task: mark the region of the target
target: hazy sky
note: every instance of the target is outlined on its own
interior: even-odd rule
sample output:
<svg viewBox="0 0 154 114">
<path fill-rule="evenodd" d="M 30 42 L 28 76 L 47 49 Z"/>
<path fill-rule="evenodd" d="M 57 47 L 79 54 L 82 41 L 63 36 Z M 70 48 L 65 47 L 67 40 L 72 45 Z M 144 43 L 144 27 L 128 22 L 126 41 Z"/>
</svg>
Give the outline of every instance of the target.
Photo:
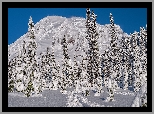
<svg viewBox="0 0 154 114">
<path fill-rule="evenodd" d="M 52 15 L 67 17 L 67 18 L 70 17 L 74 16 L 79 17 L 86 17 L 86 8 L 9 8 L 8 11 L 8 44 L 10 44 L 17 40 L 19 38 L 28 31 L 28 25 L 29 17 L 32 16 L 34 23 L 34 24 L 41 20 L 43 18 L 47 16 L 54 16 Z M 110 13 L 114 14 L 113 15 L 115 24 L 120 25 L 123 31 L 129 34 L 135 31 L 139 31 L 140 27 L 145 27 L 147 23 L 147 9 L 145 8 L 90 8 L 91 10 L 95 10 L 94 11 L 97 16 L 97 23 L 102 24 L 100 25 L 108 24 L 110 23 L 109 16 Z"/>
</svg>

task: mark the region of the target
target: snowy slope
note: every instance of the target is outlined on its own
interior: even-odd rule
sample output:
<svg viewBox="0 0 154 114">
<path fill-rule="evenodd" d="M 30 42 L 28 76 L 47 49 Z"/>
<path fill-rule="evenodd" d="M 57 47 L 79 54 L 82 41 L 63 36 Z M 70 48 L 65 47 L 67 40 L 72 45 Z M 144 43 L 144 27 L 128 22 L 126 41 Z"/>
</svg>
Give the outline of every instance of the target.
<svg viewBox="0 0 154 114">
<path fill-rule="evenodd" d="M 42 92 L 42 96 L 33 96 L 29 98 L 25 97 L 22 93 L 9 93 L 8 96 L 8 106 L 11 107 L 68 107 L 67 102 L 69 102 L 69 104 L 73 104 L 71 101 L 70 103 L 72 95 L 68 94 L 61 94 L 59 89 L 57 90 L 46 90 Z M 79 98 L 79 102 L 82 106 L 83 107 L 96 107 L 94 106 L 103 107 L 131 107 L 132 104 L 135 97 L 136 93 L 132 93 L 134 92 L 128 90 L 124 90 L 120 89 L 115 92 L 115 101 L 111 102 L 106 102 L 105 100 L 108 94 L 106 91 L 105 91 L 106 89 L 107 88 L 103 88 L 103 89 L 105 92 L 101 94 L 99 97 L 95 97 L 94 95 L 95 91 L 91 91 L 90 94 L 90 96 L 84 97 L 83 97 L 80 93 L 76 94 L 78 100 Z M 70 93 L 72 89 L 69 89 L 68 87 L 68 93 Z M 75 103 L 74 104 L 77 108 L 77 103 Z"/>
<path fill-rule="evenodd" d="M 61 44 L 61 40 L 65 34 L 68 42 L 71 38 L 72 39 L 75 41 L 73 45 L 73 43 L 69 43 L 68 48 L 68 52 L 72 60 L 74 55 L 74 54 L 81 55 L 85 55 L 84 50 L 87 50 L 88 48 L 87 40 L 85 38 L 86 34 L 85 32 L 86 30 L 85 25 L 85 21 L 87 21 L 83 18 L 77 17 L 68 18 L 57 16 L 47 16 L 35 24 L 35 29 L 36 41 L 38 46 L 37 50 L 37 54 L 38 58 L 41 52 L 45 52 L 47 47 L 51 48 L 52 44 L 52 42 L 55 42 L 54 51 L 55 51 L 56 61 L 59 61 L 61 64 L 62 51 Z M 109 44 L 110 38 L 109 32 L 110 26 L 109 24 L 103 25 L 97 24 L 97 29 L 99 33 L 99 37 L 98 42 L 101 55 L 102 54 Z M 8 46 L 8 51 L 9 59 L 10 59 L 18 54 L 19 50 L 23 49 L 22 48 L 22 43 L 24 39 L 26 41 L 28 38 L 28 34 L 26 33 L 18 39 L 13 43 L 9 45 Z M 119 39 L 121 39 L 123 35 L 127 35 L 128 34 L 124 33 L 123 32 L 119 25 L 115 25 L 116 29 L 116 34 Z M 75 49 L 79 50 L 76 53 Z M 80 58 L 76 58 L 79 60 L 80 62 Z"/>
</svg>

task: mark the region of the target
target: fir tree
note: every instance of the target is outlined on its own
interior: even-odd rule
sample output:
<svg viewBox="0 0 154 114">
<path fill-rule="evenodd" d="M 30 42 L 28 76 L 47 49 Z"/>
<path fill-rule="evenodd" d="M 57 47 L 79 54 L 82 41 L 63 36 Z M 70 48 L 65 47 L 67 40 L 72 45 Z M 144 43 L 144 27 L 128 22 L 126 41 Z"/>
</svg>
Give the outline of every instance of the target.
<svg viewBox="0 0 154 114">
<path fill-rule="evenodd" d="M 137 90 L 138 92 L 140 88 L 144 83 L 146 81 L 142 74 L 143 74 L 143 70 L 142 67 L 143 69 L 142 64 L 142 58 L 144 58 L 143 54 L 142 56 L 142 51 L 140 47 L 139 48 L 138 38 L 139 40 L 138 33 L 139 32 L 135 32 L 134 34 L 132 34 L 133 43 L 132 41 L 133 45 L 133 50 L 134 54 L 133 52 L 134 57 L 133 66 L 134 73 L 133 78 L 134 76 L 133 84 L 135 93 Z"/>
<path fill-rule="evenodd" d="M 91 84 L 92 89 L 95 85 L 97 89 L 97 91 L 100 95 L 102 84 L 102 78 L 99 71 L 100 69 L 100 58 L 98 45 L 97 41 L 99 37 L 98 38 L 98 34 L 96 28 L 96 20 L 97 14 L 96 16 L 92 10 L 92 12 L 90 15 L 90 10 L 91 9 L 87 8 L 86 12 L 87 17 L 86 22 L 87 34 L 86 39 L 87 39 L 89 44 L 89 48 L 87 57 L 88 61 L 87 68 L 87 72 L 89 75 L 89 81 Z"/>
<path fill-rule="evenodd" d="M 42 65 L 40 65 L 41 79 L 41 85 L 42 89 L 46 89 L 47 87 L 46 79 L 45 76 L 47 71 L 46 70 L 45 64 L 46 66 L 45 58 L 45 54 L 44 56 L 42 52 L 41 54 L 41 63 L 40 64 Z"/>
<path fill-rule="evenodd" d="M 139 55 L 141 63 L 142 65 L 141 64 L 142 69 L 142 73 L 141 71 L 140 73 L 142 80 L 142 86 L 144 82 L 147 81 L 147 30 L 143 28 L 140 28 L 139 44 L 140 50 L 140 57 Z"/>
<path fill-rule="evenodd" d="M 67 46 L 66 38 L 65 34 L 62 40 L 63 55 L 63 59 L 62 64 L 63 62 L 62 66 L 63 80 L 62 84 L 61 88 L 62 86 L 62 91 L 60 91 L 66 93 L 66 89 L 68 86 L 68 82 L 70 81 L 68 81 L 70 77 L 69 73 L 70 75 L 69 66 L 70 68 L 69 63 L 69 58 L 70 60 L 68 53 L 67 54 L 68 49 Z"/>
<path fill-rule="evenodd" d="M 79 66 L 77 72 L 77 79 L 75 81 L 75 89 L 77 93 L 80 93 L 81 91 L 81 73 L 82 71 L 80 65 Z"/>
<path fill-rule="evenodd" d="M 52 65 L 51 67 L 52 62 L 51 58 L 52 60 L 52 56 L 49 51 L 49 47 L 47 47 L 46 53 L 43 54 L 42 52 L 41 65 L 41 75 L 42 89 L 49 89 L 49 87 L 51 83 L 51 78 L 52 72 L 51 74 L 52 67 L 51 69 Z"/>
<path fill-rule="evenodd" d="M 15 80 L 16 90 L 19 92 L 23 92 L 24 90 L 23 76 L 23 72 L 22 59 L 22 55 L 20 50 L 19 50 L 18 54 L 19 53 L 16 59 L 16 66 L 15 64 L 16 70 L 16 82 Z M 20 48 L 19 46 L 18 49 L 21 49 Z"/>
<path fill-rule="evenodd" d="M 103 74 L 103 78 L 104 86 L 107 87 L 108 83 L 109 76 L 111 75 L 111 72 L 109 68 L 110 68 L 110 60 L 107 58 L 109 58 L 108 55 L 108 51 L 107 50 L 103 53 L 105 54 L 102 54 L 103 67 L 102 70 Z"/>
<path fill-rule="evenodd" d="M 40 90 L 39 89 L 41 85 L 40 84 L 40 75 L 36 73 L 39 71 L 39 70 L 37 66 L 38 66 L 36 59 L 37 59 L 36 56 L 37 42 L 36 44 L 35 37 L 35 33 L 34 24 L 32 20 L 32 17 L 30 17 L 28 25 L 29 25 L 28 31 L 29 33 L 29 38 L 27 42 L 26 43 L 26 56 L 27 54 L 26 60 L 27 58 L 26 63 L 25 71 L 26 69 L 27 80 L 25 80 L 29 83 L 26 84 L 26 88 L 24 92 L 27 97 L 31 96 L 34 92 L 34 94 L 39 94 Z"/>
<path fill-rule="evenodd" d="M 16 79 L 15 81 L 16 76 L 16 72 L 14 71 L 16 71 L 15 66 L 16 58 L 15 57 L 9 61 L 8 68 L 8 92 L 14 92 L 15 87 L 15 83 Z"/>
<path fill-rule="evenodd" d="M 45 78 L 47 85 L 48 90 L 49 89 L 49 85 L 51 82 L 52 69 L 52 62 L 56 62 L 55 61 L 51 61 L 55 59 L 54 56 L 54 51 L 52 48 L 52 54 L 50 54 L 49 47 L 47 47 L 47 50 L 45 56 L 45 70 L 46 70 L 45 74 Z M 54 64 L 53 66 L 56 67 Z"/>
<path fill-rule="evenodd" d="M 122 55 L 120 61 L 121 59 L 122 67 L 122 76 L 121 74 L 122 78 L 122 87 L 124 90 L 128 89 L 128 88 L 130 84 L 130 75 L 129 77 L 130 68 L 129 55 L 130 55 L 129 50 L 129 42 L 130 44 L 129 39 L 128 37 L 122 37 L 122 39 L 120 43 L 121 45 L 122 51 Z"/>
<path fill-rule="evenodd" d="M 117 44 L 117 38 L 115 30 L 114 20 L 112 15 L 110 12 L 110 30 L 111 38 L 109 52 L 108 50 L 107 57 L 109 62 L 108 65 L 110 73 L 108 81 L 108 89 L 109 95 L 108 100 L 111 101 L 114 99 L 114 89 L 118 88 L 117 87 L 117 83 L 116 81 L 118 80 L 120 73 L 121 75 L 120 66 L 121 65 L 120 62 L 121 62 L 120 59 L 120 51 L 121 51 Z"/>
<path fill-rule="evenodd" d="M 58 75 L 57 68 L 57 67 L 54 55 L 54 48 L 52 47 L 51 61 L 51 67 L 52 81 L 52 88 L 53 90 L 57 90 L 58 88 L 58 77 L 57 73 Z"/>
<path fill-rule="evenodd" d="M 86 96 L 88 96 L 90 92 L 90 86 L 88 80 L 89 74 L 88 76 L 87 69 L 87 61 L 86 57 L 83 57 L 81 65 L 81 76 L 80 83 L 81 81 L 82 94 Z"/>
<path fill-rule="evenodd" d="M 126 62 L 125 62 L 128 74 L 128 87 L 132 87 L 133 83 L 133 66 L 132 68 L 133 64 L 133 57 L 132 53 L 133 55 L 132 50 L 133 52 L 132 45 L 132 37 L 131 36 L 126 38 L 128 39 L 126 40 L 128 49 L 127 50 L 128 54 L 127 58 L 128 58 Z"/>
<path fill-rule="evenodd" d="M 77 80 L 77 79 L 78 75 L 77 77 L 78 73 L 78 66 L 79 68 L 77 61 L 76 60 L 76 56 L 74 54 L 74 61 L 73 72 L 74 70 L 73 75 L 73 85 L 75 88 L 75 80 Z"/>
<path fill-rule="evenodd" d="M 91 83 L 92 86 L 92 79 L 93 81 L 92 77 L 93 79 L 92 74 L 93 76 L 92 71 L 92 64 L 91 66 L 92 62 L 92 59 L 91 61 L 92 57 L 92 49 L 91 51 L 92 47 L 91 38 L 91 33 L 90 35 L 91 31 L 90 30 L 91 26 L 89 25 L 91 25 L 90 14 L 90 10 L 91 9 L 87 8 L 86 13 L 86 18 L 87 16 L 86 20 L 86 24 L 87 32 L 86 30 L 87 34 L 86 39 L 88 40 L 89 48 L 87 55 L 88 53 L 87 57 L 88 61 L 87 70 L 87 74 L 88 72 L 89 76 L 92 76 L 87 78 L 89 78 L 89 82 Z"/>
<path fill-rule="evenodd" d="M 117 41 L 118 39 L 116 35 L 114 20 L 112 15 L 110 12 L 110 29 L 111 39 L 110 44 L 109 55 L 108 55 L 110 59 L 111 63 L 110 61 L 111 65 L 110 69 L 111 71 L 111 79 L 113 79 L 113 85 L 114 83 L 113 88 L 114 89 L 116 89 L 118 86 L 116 81 L 120 79 L 119 78 L 121 74 L 120 66 L 122 66 L 121 63 L 121 53 L 122 51 L 117 44 Z"/>
<path fill-rule="evenodd" d="M 59 62 L 58 60 L 56 67 L 57 65 L 57 77 L 58 83 L 57 87 L 60 88 L 61 88 L 61 84 L 62 80 L 61 71 Z"/>
</svg>

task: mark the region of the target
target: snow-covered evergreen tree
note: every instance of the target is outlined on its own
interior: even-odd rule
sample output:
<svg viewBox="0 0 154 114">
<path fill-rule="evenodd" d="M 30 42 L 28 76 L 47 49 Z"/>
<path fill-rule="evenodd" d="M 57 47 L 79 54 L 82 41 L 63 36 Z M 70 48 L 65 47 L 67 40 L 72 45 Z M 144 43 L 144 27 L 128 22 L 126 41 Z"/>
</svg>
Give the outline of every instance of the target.
<svg viewBox="0 0 154 114">
<path fill-rule="evenodd" d="M 26 43 L 25 48 L 26 46 L 26 62 L 25 71 L 23 71 L 27 74 L 24 76 L 27 76 L 25 81 L 25 88 L 24 92 L 27 97 L 31 96 L 33 94 L 39 94 L 40 90 L 41 83 L 40 82 L 40 76 L 38 72 L 39 70 L 37 66 L 38 65 L 36 59 L 37 61 L 36 54 L 37 44 L 35 40 L 35 33 L 34 24 L 32 20 L 32 19 L 31 15 L 29 20 L 28 27 L 29 25 L 28 32 L 29 38 Z"/>
<path fill-rule="evenodd" d="M 133 43 L 134 60 L 133 62 L 134 78 L 135 78 L 134 80 L 133 87 L 134 85 L 134 89 L 135 93 L 137 91 L 139 91 L 140 87 L 142 87 L 143 84 L 146 83 L 147 79 L 147 30 L 143 29 L 145 28 L 140 28 L 140 32 L 140 36 L 138 36 L 139 33 L 137 32 L 136 32 L 132 35 L 132 39 L 134 39 L 132 43 Z"/>
<path fill-rule="evenodd" d="M 62 89 L 61 87 L 63 93 L 66 93 L 66 89 L 68 86 L 70 75 L 69 76 L 70 72 L 70 69 L 69 71 L 70 66 L 69 63 L 70 59 L 68 53 L 67 54 L 68 49 L 67 46 L 66 37 L 65 34 L 62 40 L 62 46 L 63 52 L 63 56 L 62 60 L 63 58 L 62 63 L 63 63 L 62 66 L 62 70 L 63 76 L 62 87 L 61 85 Z"/>
<path fill-rule="evenodd" d="M 140 36 L 139 40 L 140 44 L 140 46 L 144 51 L 144 47 L 146 52 L 147 48 L 147 29 L 146 29 L 143 27 L 144 28 L 140 27 Z"/>
<path fill-rule="evenodd" d="M 52 81 L 52 88 L 53 90 L 57 90 L 58 88 L 58 80 L 59 82 L 58 78 L 58 74 L 57 67 L 54 54 L 54 48 L 52 47 L 51 61 L 51 67 Z"/>
<path fill-rule="evenodd" d="M 90 20 L 91 15 L 90 12 L 91 14 L 90 9 L 91 8 L 87 8 L 86 13 L 86 24 L 87 32 L 86 30 L 87 34 L 86 39 L 88 40 L 89 48 L 87 55 L 88 62 L 87 67 L 87 73 L 89 74 L 89 78 L 88 76 L 89 80 L 90 84 L 91 82 L 91 87 L 93 83 L 92 80 L 93 82 L 93 78 L 92 75 L 93 77 L 92 71 L 92 67 L 94 67 L 90 64 L 92 64 L 92 52 L 91 48 L 92 50 L 91 36 L 91 30 L 89 29 L 93 28 L 91 26 L 91 18 Z"/>
<path fill-rule="evenodd" d="M 109 57 L 111 61 L 111 68 L 110 66 L 111 74 L 111 79 L 113 79 L 113 83 L 114 84 L 113 86 L 115 90 L 118 86 L 116 81 L 120 79 L 119 78 L 121 74 L 120 66 L 122 66 L 121 63 L 121 53 L 122 51 L 117 44 L 118 36 L 117 38 L 115 29 L 114 20 L 112 15 L 110 12 L 110 28 L 111 26 L 110 30 L 111 38 L 109 52 Z"/>
<path fill-rule="evenodd" d="M 14 92 L 15 87 L 15 83 L 16 79 L 15 81 L 16 77 L 16 72 L 14 71 L 16 71 L 15 67 L 16 61 L 16 57 L 15 57 L 9 61 L 8 68 L 8 92 Z"/>
<path fill-rule="evenodd" d="M 133 48 L 132 46 L 133 50 L 133 72 L 134 70 L 133 79 L 133 84 L 134 90 L 135 92 L 139 91 L 140 88 L 142 84 L 141 85 L 141 80 L 142 80 L 140 75 L 142 72 L 142 66 L 140 56 L 140 49 L 138 45 L 137 44 L 138 36 L 138 32 L 134 32 L 132 35 L 132 44 Z"/>
<path fill-rule="evenodd" d="M 40 67 L 41 65 L 40 72 L 41 70 L 41 75 L 42 89 L 49 89 L 49 87 L 51 83 L 51 57 L 52 59 L 50 52 L 49 51 L 49 47 L 47 47 L 47 49 L 45 53 L 41 53 L 41 57 L 42 55 L 41 59 L 41 63 Z"/>
<path fill-rule="evenodd" d="M 58 83 L 57 87 L 60 88 L 61 88 L 62 78 L 62 77 L 61 73 L 62 75 L 60 65 L 58 60 L 57 62 L 57 66 L 56 64 L 57 68 L 56 67 L 57 71 L 57 77 Z"/>
<path fill-rule="evenodd" d="M 107 58 L 109 63 L 108 62 L 108 66 L 110 73 L 110 74 L 108 78 L 108 83 L 107 88 L 109 97 L 108 95 L 107 99 L 108 101 L 112 101 L 114 98 L 114 91 L 113 93 L 114 89 L 114 85 L 113 85 L 114 83 L 113 82 L 115 77 L 113 76 L 117 75 L 113 73 L 115 73 L 115 69 L 114 68 L 116 64 L 113 64 L 116 62 L 114 61 L 115 55 L 116 57 L 114 50 L 115 52 L 114 47 L 115 49 L 117 45 L 116 41 L 115 32 L 114 26 L 114 22 L 111 12 L 110 14 L 110 22 L 111 32 L 110 30 L 111 38 L 110 47 L 107 53 L 105 54 L 107 54 Z"/>
<path fill-rule="evenodd" d="M 87 72 L 89 75 L 89 80 L 91 84 L 92 89 L 95 85 L 98 93 L 99 94 L 101 93 L 102 85 L 102 78 L 100 74 L 100 72 L 99 72 L 101 67 L 100 66 L 101 62 L 100 64 L 100 58 L 98 45 L 97 41 L 99 37 L 98 34 L 96 24 L 96 19 L 97 15 L 92 11 L 92 13 L 91 13 L 89 8 L 87 8 L 86 13 L 87 19 L 86 17 L 86 22 L 87 34 L 86 39 L 88 40 L 89 48 L 87 57 L 88 61 L 87 68 Z"/>
<path fill-rule="evenodd" d="M 103 82 L 105 87 L 109 86 L 108 85 L 108 81 L 110 74 L 111 76 L 110 65 L 110 60 L 108 56 L 108 50 L 107 50 L 103 53 L 105 54 L 102 54 L 103 68 L 102 67 L 103 77 Z"/>
<path fill-rule="evenodd" d="M 80 79 L 82 93 L 83 95 L 88 96 L 90 92 L 90 83 L 88 81 L 89 74 L 87 72 L 87 60 L 85 56 L 82 60 L 81 67 L 81 81 Z"/>
<path fill-rule="evenodd" d="M 140 59 L 142 66 L 141 64 L 142 68 L 142 72 L 140 72 L 140 75 L 142 79 L 142 86 L 145 80 L 146 82 L 147 80 L 147 30 L 143 28 L 140 28 L 139 44 L 140 50 Z"/>
<path fill-rule="evenodd" d="M 17 56 L 14 57 L 14 58 L 9 61 L 8 70 L 8 91 L 11 92 L 15 91 L 22 92 L 23 92 L 24 88 L 23 77 L 23 71 L 22 58 L 23 60 L 22 56 L 22 52 L 19 50 L 17 55 Z M 18 49 L 20 49 L 19 45 L 18 48 Z"/>
<path fill-rule="evenodd" d="M 76 77 L 77 75 L 75 82 L 75 88 L 76 92 L 80 93 L 81 91 L 82 93 L 81 86 L 81 75 L 82 71 L 81 66 L 78 61 L 78 66 L 77 73 Z"/>
<path fill-rule="evenodd" d="M 123 79 L 124 77 L 123 82 L 123 89 L 126 90 L 127 90 L 129 86 L 128 85 L 128 80 L 129 82 L 128 77 L 128 73 L 126 64 L 124 64 L 123 67 Z"/>
<path fill-rule="evenodd" d="M 47 49 L 45 56 L 46 60 L 46 67 L 45 65 L 46 69 L 47 72 L 46 73 L 45 79 L 46 78 L 48 84 L 48 86 L 51 81 L 51 74 L 52 76 L 51 71 L 52 69 L 51 66 L 52 59 L 54 63 L 55 58 L 54 55 L 54 48 L 52 48 L 52 54 L 50 54 L 50 51 L 48 46 Z M 54 64 L 54 66 L 55 66 L 55 65 Z"/>
<path fill-rule="evenodd" d="M 12 67 L 11 67 L 11 60 L 8 61 L 8 92 L 11 92 L 14 87 L 14 85 L 10 85 L 12 83 L 13 84 L 11 81 L 12 80 Z M 11 83 L 10 83 L 11 82 Z"/>
<path fill-rule="evenodd" d="M 47 75 L 46 64 L 45 58 L 46 60 L 45 55 L 44 56 L 42 52 L 41 54 L 41 63 L 40 64 L 42 65 L 40 65 L 41 79 L 41 85 L 42 89 L 46 89 L 47 87 L 46 77 L 45 76 Z"/>
<path fill-rule="evenodd" d="M 78 73 L 78 67 L 79 67 L 76 59 L 76 55 L 74 55 L 74 59 L 73 72 L 74 70 L 73 75 L 73 81 L 72 81 L 74 88 L 75 86 L 75 80 L 77 80 L 78 75 L 77 77 Z"/>
<path fill-rule="evenodd" d="M 126 59 L 126 62 L 125 60 L 124 65 L 126 65 L 127 70 L 128 74 L 128 87 L 132 87 L 133 83 L 133 71 L 134 73 L 133 66 L 133 54 L 132 41 L 132 37 L 130 36 L 126 38 L 125 37 L 126 46 L 126 50 L 124 51 L 128 53 L 124 53 L 124 55 Z M 125 87 L 125 84 L 124 85 Z"/>
<path fill-rule="evenodd" d="M 15 64 L 16 70 L 16 79 L 15 83 L 16 87 L 15 87 L 18 92 L 23 92 L 25 88 L 24 89 L 24 84 L 23 80 L 24 82 L 23 77 L 24 79 L 23 74 L 23 70 L 22 61 L 23 63 L 22 58 L 22 52 L 19 50 L 16 60 L 16 66 Z M 17 48 L 20 49 L 20 47 Z"/>
<path fill-rule="evenodd" d="M 108 64 L 107 62 L 109 70 L 106 70 L 110 72 L 109 78 L 108 81 L 108 89 L 109 95 L 108 100 L 110 101 L 114 99 L 114 90 L 118 87 L 117 80 L 119 80 L 119 78 L 121 74 L 120 68 L 121 64 L 120 58 L 121 56 L 120 51 L 121 53 L 121 51 L 117 44 L 117 38 L 115 29 L 114 20 L 112 15 L 110 12 L 110 30 L 111 28 L 110 32 L 111 36 L 110 46 L 108 50 L 108 53 L 105 54 L 107 54 L 107 58 L 109 62 Z"/>
<path fill-rule="evenodd" d="M 130 44 L 129 38 L 125 36 L 126 37 L 122 37 L 120 44 L 122 49 L 121 60 L 120 58 L 122 65 L 122 71 L 121 69 L 122 75 L 121 74 L 122 78 L 122 87 L 124 90 L 128 89 L 128 88 L 130 84 L 130 74 L 129 76 L 130 68 L 130 64 L 129 57 L 130 53 L 128 48 L 129 46 L 129 42 Z"/>
<path fill-rule="evenodd" d="M 22 46 L 21 55 L 20 53 L 21 61 L 20 59 L 21 63 L 20 66 L 18 65 L 21 69 L 19 70 L 20 72 L 18 74 L 20 78 L 21 76 L 21 78 L 20 82 L 21 80 L 20 84 L 22 82 L 21 86 L 23 84 L 24 85 L 22 93 L 23 91 L 23 94 L 28 84 L 27 68 L 27 58 L 28 60 L 26 48 L 26 43 L 27 42 L 23 41 Z"/>
<path fill-rule="evenodd" d="M 69 58 L 68 65 L 68 69 L 69 73 L 68 84 L 69 87 L 73 87 L 73 83 L 74 79 L 72 78 L 74 78 L 73 74 L 74 70 L 73 67 L 74 65 L 72 60 L 70 59 Z"/>
</svg>

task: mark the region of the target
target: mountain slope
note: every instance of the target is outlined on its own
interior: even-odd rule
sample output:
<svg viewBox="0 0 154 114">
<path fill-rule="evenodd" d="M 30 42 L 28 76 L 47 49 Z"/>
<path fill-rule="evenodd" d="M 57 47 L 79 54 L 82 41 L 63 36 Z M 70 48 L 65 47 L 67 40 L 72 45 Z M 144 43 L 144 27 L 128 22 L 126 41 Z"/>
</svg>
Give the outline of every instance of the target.
<svg viewBox="0 0 154 114">
<path fill-rule="evenodd" d="M 88 43 L 86 39 L 85 40 L 86 32 L 85 21 L 87 21 L 83 18 L 77 17 L 67 18 L 59 16 L 47 16 L 35 24 L 35 31 L 36 41 L 38 46 L 37 51 L 37 56 L 38 58 L 41 52 L 45 52 L 47 47 L 49 47 L 51 50 L 52 42 L 54 42 L 55 43 L 54 48 L 56 61 L 58 61 L 61 63 L 62 54 L 62 50 L 61 41 L 65 33 L 68 44 L 68 52 L 70 56 L 71 59 L 73 59 L 74 54 L 80 55 L 84 55 L 88 48 Z M 100 53 L 102 54 L 107 47 L 108 47 L 110 40 L 109 29 L 110 31 L 110 26 L 109 24 L 103 25 L 97 24 L 97 30 L 99 34 L 98 44 L 99 46 Z M 22 50 L 22 43 L 24 39 L 26 41 L 28 38 L 28 32 L 27 32 L 13 43 L 9 45 L 8 46 L 8 53 L 9 59 L 10 59 L 18 54 L 19 50 Z M 125 35 L 128 36 L 125 32 L 124 34 L 123 31 L 120 27 L 119 25 L 115 25 L 116 29 L 116 34 L 119 40 L 120 39 Z M 79 60 L 80 62 L 80 58 L 76 58 Z"/>
</svg>

